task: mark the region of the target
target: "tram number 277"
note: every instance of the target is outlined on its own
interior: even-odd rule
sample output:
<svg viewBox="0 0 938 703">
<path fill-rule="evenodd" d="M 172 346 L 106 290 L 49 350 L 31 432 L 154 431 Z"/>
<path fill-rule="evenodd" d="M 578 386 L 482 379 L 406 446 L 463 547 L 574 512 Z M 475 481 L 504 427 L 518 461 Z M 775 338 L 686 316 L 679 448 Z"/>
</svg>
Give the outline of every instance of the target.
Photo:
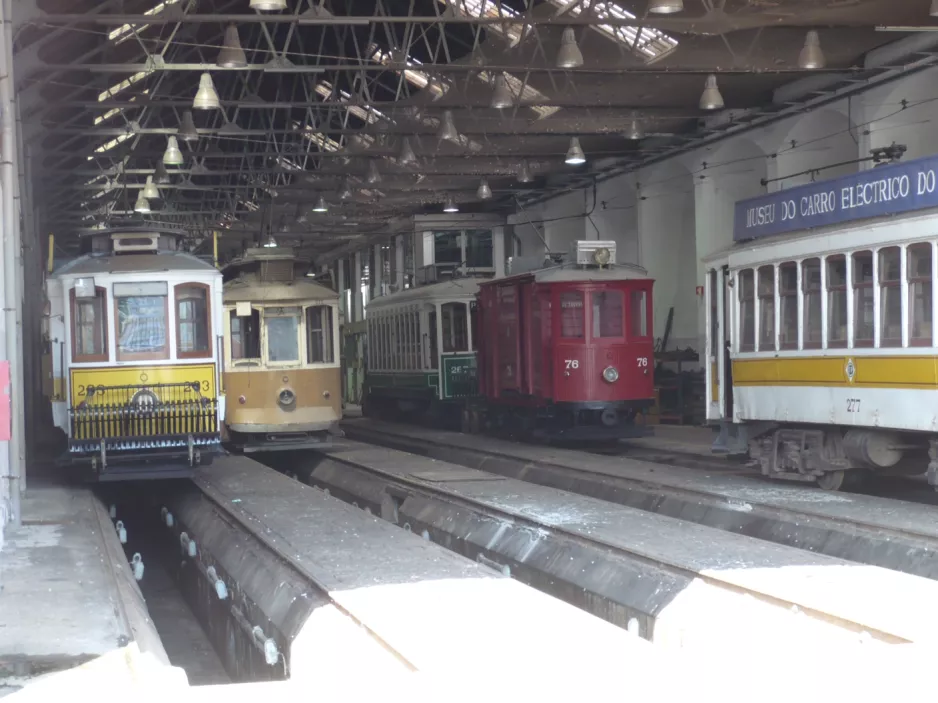
<svg viewBox="0 0 938 703">
<path fill-rule="evenodd" d="M 848 398 L 846 401 L 846 411 L 849 413 L 856 413 L 860 412 L 861 399 L 855 398 Z"/>
</svg>

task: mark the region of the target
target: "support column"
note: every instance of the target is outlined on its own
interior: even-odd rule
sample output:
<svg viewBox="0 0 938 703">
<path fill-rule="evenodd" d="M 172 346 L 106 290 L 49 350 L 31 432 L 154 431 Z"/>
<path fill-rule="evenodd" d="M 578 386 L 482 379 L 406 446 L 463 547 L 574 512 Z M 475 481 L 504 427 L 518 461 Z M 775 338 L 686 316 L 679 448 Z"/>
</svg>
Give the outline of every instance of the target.
<svg viewBox="0 0 938 703">
<path fill-rule="evenodd" d="M 373 291 L 373 297 L 378 297 L 383 295 L 383 253 L 383 244 L 375 244 L 373 249 L 374 253 L 374 270 L 371 274 Z"/>
<path fill-rule="evenodd" d="M 395 273 L 395 279 L 394 283 L 399 291 L 404 290 L 405 272 L 405 246 L 404 235 L 397 235 L 394 239 Z"/>
<path fill-rule="evenodd" d="M 492 227 L 491 233 L 492 235 L 493 259 L 493 263 L 495 270 L 495 278 L 505 277 L 506 261 L 505 226 Z"/>
<path fill-rule="evenodd" d="M 346 301 L 347 299 L 345 292 L 347 288 L 345 278 L 345 260 L 340 258 L 337 262 L 337 291 L 339 295 L 340 317 L 340 323 L 345 325 L 349 320 L 349 312 Z"/>
<path fill-rule="evenodd" d="M 362 252 L 357 250 L 354 254 L 351 280 L 352 302 L 352 322 L 358 322 L 363 319 L 362 275 Z"/>
<path fill-rule="evenodd" d="M 22 302 L 21 291 L 22 264 L 19 203 L 17 199 L 18 184 L 15 87 L 13 79 L 11 2 L 4 0 L 0 4 L 0 63 L 0 156 L 0 224 L 2 228 L 3 308 L 3 354 L 0 359 L 9 362 L 9 401 L 11 405 L 10 441 L 0 443 L 0 454 L 6 455 L 0 464 L 0 520 L 6 518 L 18 525 L 21 519 L 20 507 L 21 481 L 25 469 L 23 419 L 22 330 L 21 326 Z"/>
</svg>

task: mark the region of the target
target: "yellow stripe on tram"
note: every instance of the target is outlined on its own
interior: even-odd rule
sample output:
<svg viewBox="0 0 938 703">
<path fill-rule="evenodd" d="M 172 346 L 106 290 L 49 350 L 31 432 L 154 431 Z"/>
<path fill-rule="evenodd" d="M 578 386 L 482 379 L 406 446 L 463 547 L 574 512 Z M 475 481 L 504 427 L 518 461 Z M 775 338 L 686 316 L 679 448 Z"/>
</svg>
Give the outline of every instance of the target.
<svg viewBox="0 0 938 703">
<path fill-rule="evenodd" d="M 804 386 L 808 387 L 847 386 L 875 388 L 938 389 L 938 356 L 845 356 L 762 359 L 737 359 L 732 362 L 732 380 L 734 386 Z"/>
</svg>

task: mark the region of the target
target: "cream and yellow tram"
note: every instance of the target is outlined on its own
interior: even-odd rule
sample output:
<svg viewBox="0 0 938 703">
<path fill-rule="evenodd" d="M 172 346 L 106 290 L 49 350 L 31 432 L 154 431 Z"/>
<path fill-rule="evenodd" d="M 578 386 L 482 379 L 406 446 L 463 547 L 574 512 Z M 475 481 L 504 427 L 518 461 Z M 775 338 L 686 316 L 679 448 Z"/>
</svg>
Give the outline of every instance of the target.
<svg viewBox="0 0 938 703">
<path fill-rule="evenodd" d="M 224 300 L 225 368 L 224 385 L 228 401 L 225 422 L 228 442 L 235 448 L 246 452 L 327 447 L 333 436 L 340 433 L 338 426 L 342 416 L 337 293 L 305 276 L 308 267 L 288 247 L 249 249 L 225 267 Z"/>
<path fill-rule="evenodd" d="M 221 274 L 212 264 L 177 249 L 180 233 L 148 229 L 99 231 L 90 238 L 90 252 L 59 267 L 45 281 L 49 309 L 48 332 L 53 384 L 51 401 L 55 425 L 66 433 L 69 445 L 64 462 L 96 481 L 185 477 L 198 465 L 209 463 L 220 450 L 220 423 L 224 410 L 224 399 L 218 391 L 222 292 Z"/>
<path fill-rule="evenodd" d="M 927 475 L 931 485 L 938 483 L 938 328 L 933 324 L 938 294 L 938 196 L 935 186 L 938 158 L 879 167 L 859 174 L 783 191 L 736 204 L 735 248 L 706 261 L 708 419 L 722 426 L 714 451 L 750 454 L 770 477 L 816 482 L 824 488 L 838 489 L 855 470 Z"/>
</svg>

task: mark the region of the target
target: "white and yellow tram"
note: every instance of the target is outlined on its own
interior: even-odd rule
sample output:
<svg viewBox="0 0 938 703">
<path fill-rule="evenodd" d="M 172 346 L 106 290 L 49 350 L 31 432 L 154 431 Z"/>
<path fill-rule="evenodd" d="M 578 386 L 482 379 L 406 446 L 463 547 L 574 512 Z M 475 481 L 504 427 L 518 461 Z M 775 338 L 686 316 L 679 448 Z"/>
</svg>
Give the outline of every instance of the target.
<svg viewBox="0 0 938 703">
<path fill-rule="evenodd" d="M 836 489 L 856 470 L 927 475 L 933 486 L 938 480 L 938 330 L 934 323 L 938 253 L 938 199 L 914 192 L 922 171 L 935 173 L 936 159 L 887 166 L 864 173 L 772 194 L 737 205 L 736 239 L 751 238 L 706 262 L 708 419 L 722 426 L 714 451 L 748 454 L 760 463 L 763 475 L 819 483 L 823 488 Z M 821 208 L 816 193 L 826 194 Z"/>
<path fill-rule="evenodd" d="M 338 293 L 307 277 L 308 263 L 300 260 L 289 247 L 249 249 L 224 268 L 224 310 L 225 360 L 224 385 L 228 399 L 225 421 L 228 442 L 235 448 L 245 452 L 327 447 L 334 436 L 341 433 L 338 426 L 342 416 L 339 341 Z"/>
<path fill-rule="evenodd" d="M 180 234 L 162 229 L 97 231 L 90 239 L 90 252 L 67 263 L 49 275 L 45 286 L 49 307 L 48 333 L 52 375 L 52 411 L 55 425 L 67 435 L 68 447 L 65 464 L 77 468 L 93 481 L 187 477 L 198 464 L 207 464 L 220 449 L 220 427 L 225 401 L 219 390 L 219 375 L 222 292 L 222 275 L 211 263 L 177 249 Z"/>
</svg>

